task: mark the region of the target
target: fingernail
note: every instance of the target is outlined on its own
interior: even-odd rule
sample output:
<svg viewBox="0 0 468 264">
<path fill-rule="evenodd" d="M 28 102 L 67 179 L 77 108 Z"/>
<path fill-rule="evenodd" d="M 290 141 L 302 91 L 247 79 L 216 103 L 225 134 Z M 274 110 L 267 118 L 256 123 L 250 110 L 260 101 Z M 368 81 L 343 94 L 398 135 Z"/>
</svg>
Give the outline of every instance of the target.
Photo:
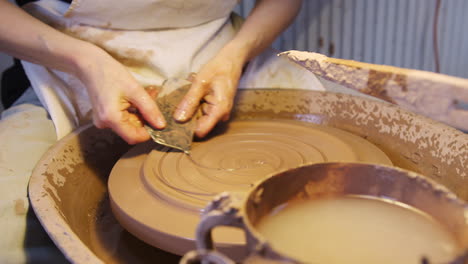
<svg viewBox="0 0 468 264">
<path fill-rule="evenodd" d="M 205 136 L 205 131 L 203 131 L 203 128 L 199 125 L 201 124 L 197 124 L 197 125 L 194 131 L 197 136 L 197 137 L 202 138 Z"/>
<path fill-rule="evenodd" d="M 178 121 L 185 121 L 187 118 L 187 111 L 183 110 L 179 111 L 175 114 L 175 119 Z"/>
<path fill-rule="evenodd" d="M 164 128 L 166 125 L 166 121 L 163 119 L 158 119 L 157 122 L 158 127 L 160 128 Z"/>
</svg>

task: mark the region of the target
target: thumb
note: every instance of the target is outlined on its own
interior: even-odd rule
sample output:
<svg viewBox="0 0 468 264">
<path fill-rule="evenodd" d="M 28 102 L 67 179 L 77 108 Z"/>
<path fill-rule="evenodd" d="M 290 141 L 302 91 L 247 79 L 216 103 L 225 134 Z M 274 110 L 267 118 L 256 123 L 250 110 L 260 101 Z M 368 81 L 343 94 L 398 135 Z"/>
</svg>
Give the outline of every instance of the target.
<svg viewBox="0 0 468 264">
<path fill-rule="evenodd" d="M 204 87 L 205 85 L 204 81 L 199 81 L 201 80 L 196 79 L 187 93 L 181 101 L 177 107 L 174 113 L 174 117 L 176 121 L 183 122 L 188 121 L 194 114 L 197 110 L 201 100 L 205 95 L 205 91 Z"/>
<path fill-rule="evenodd" d="M 128 99 L 131 104 L 136 107 L 144 119 L 153 127 L 158 129 L 162 129 L 166 126 L 166 122 L 160 110 L 155 102 L 151 97 L 143 88 L 137 91 L 133 91 L 133 94 L 129 95 Z"/>
</svg>

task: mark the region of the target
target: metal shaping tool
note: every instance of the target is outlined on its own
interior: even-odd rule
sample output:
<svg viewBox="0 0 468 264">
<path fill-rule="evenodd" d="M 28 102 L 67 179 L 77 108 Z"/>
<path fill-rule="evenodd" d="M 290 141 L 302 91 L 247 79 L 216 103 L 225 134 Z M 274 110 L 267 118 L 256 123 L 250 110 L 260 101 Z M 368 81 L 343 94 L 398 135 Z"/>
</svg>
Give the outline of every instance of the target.
<svg viewBox="0 0 468 264">
<path fill-rule="evenodd" d="M 173 117 L 174 110 L 190 88 L 191 82 L 183 79 L 172 78 L 165 81 L 159 91 L 156 99 L 155 100 L 167 123 L 166 127 L 162 130 L 154 129 L 148 123 L 145 127 L 153 140 L 159 144 L 180 150 L 189 154 L 195 127 L 195 118 L 191 118 L 189 121 L 182 123 L 176 121 Z"/>
</svg>

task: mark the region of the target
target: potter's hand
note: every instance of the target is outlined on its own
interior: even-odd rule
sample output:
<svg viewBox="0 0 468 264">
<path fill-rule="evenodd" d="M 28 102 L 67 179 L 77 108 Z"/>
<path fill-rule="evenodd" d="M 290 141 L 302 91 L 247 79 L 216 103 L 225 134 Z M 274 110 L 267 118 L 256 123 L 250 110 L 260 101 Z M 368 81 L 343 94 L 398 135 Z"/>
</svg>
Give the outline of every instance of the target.
<svg viewBox="0 0 468 264">
<path fill-rule="evenodd" d="M 214 58 L 202 67 L 195 77 L 192 86 L 186 95 L 179 104 L 174 114 L 174 118 L 178 121 L 183 122 L 191 118 L 195 113 L 201 103 L 202 116 L 198 119 L 197 126 L 195 133 L 198 137 L 204 137 L 215 126 L 218 121 L 228 121 L 234 98 L 244 62 L 236 53 L 229 52 L 225 48 Z"/>
<path fill-rule="evenodd" d="M 292 21 L 298 12 L 300 8 L 302 0 L 262 0 L 256 2 L 255 7 L 233 39 L 226 44 L 216 57 L 203 67 L 197 75 L 194 83 L 188 93 L 179 105 L 174 116 L 177 121 L 186 121 L 194 114 L 202 98 L 205 102 L 202 107 L 203 115 L 199 120 L 196 135 L 203 138 L 215 125 L 220 120 L 227 120 L 231 110 L 234 96 L 243 65 L 270 45 L 274 40 Z"/>
<path fill-rule="evenodd" d="M 101 128 L 110 128 L 120 136 L 128 143 L 133 144 L 148 140 L 150 137 L 143 125 L 143 119 L 149 122 L 153 127 L 161 129 L 166 124 L 163 116 L 152 98 L 136 80 L 130 74 L 127 69 L 105 52 L 96 47 L 92 55 L 83 60 L 79 67 L 78 77 L 86 86 L 93 108 L 93 121 L 96 127 Z"/>
<path fill-rule="evenodd" d="M 111 128 L 125 140 L 129 143 L 136 143 L 148 140 L 149 136 L 145 130 L 140 116 L 128 111 L 131 107 L 136 108 L 144 119 L 157 128 L 164 128 L 165 122 L 155 103 L 140 85 L 134 79 L 125 68 L 102 49 L 90 43 L 68 36 L 31 16 L 18 7 L 5 0 L 0 0 L 0 52 L 4 52 L 18 58 L 71 74 L 79 78 L 86 87 L 93 107 L 93 119 L 96 126 L 100 128 Z M 17 27 L 12 27 L 11 24 L 17 24 Z"/>
</svg>

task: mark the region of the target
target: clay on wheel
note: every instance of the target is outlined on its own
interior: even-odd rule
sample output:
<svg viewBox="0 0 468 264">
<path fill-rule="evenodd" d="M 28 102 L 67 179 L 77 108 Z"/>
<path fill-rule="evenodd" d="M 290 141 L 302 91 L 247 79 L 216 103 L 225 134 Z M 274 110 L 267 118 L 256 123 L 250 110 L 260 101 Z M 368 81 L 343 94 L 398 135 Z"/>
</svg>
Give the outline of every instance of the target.
<svg viewBox="0 0 468 264">
<path fill-rule="evenodd" d="M 164 250 L 177 254 L 182 254 L 193 247 L 194 231 L 198 222 L 199 211 L 217 194 L 224 191 L 246 192 L 257 182 L 281 171 L 303 165 L 322 162 L 361 162 L 391 165 L 390 159 L 373 144 L 348 132 L 324 126 L 294 121 L 233 121 L 220 133 L 202 142 L 194 142 L 190 156 L 152 143 L 146 143 L 136 146 L 119 160 L 114 167 L 109 178 L 109 189 L 113 211 L 120 223 L 129 231 L 141 239 Z M 225 243 L 227 247 L 242 244 L 242 234 L 226 229 L 215 233 L 215 241 Z"/>
</svg>

